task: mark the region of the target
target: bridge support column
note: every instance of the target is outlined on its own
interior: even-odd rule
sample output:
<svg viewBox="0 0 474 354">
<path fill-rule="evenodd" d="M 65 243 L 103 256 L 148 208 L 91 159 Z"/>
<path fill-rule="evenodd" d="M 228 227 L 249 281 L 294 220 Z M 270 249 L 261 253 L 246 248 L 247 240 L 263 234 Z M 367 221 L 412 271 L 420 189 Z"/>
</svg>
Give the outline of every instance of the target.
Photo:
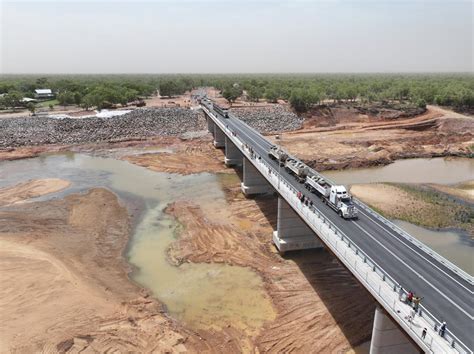
<svg viewBox="0 0 474 354">
<path fill-rule="evenodd" d="M 420 353 L 420 349 L 408 339 L 408 338 L 393 320 L 386 314 L 385 310 L 378 306 L 376 307 L 370 350 L 370 354 L 400 354 L 404 353 L 411 354 Z"/>
<path fill-rule="evenodd" d="M 243 181 L 241 184 L 241 189 L 244 195 L 249 196 L 249 195 L 262 194 L 267 193 L 272 191 L 272 187 L 248 159 L 244 157 L 243 160 Z"/>
<path fill-rule="evenodd" d="M 273 242 L 281 254 L 287 251 L 317 248 L 323 248 L 323 245 L 316 235 L 309 227 L 283 198 L 279 197 L 278 200 L 277 230 L 273 232 Z"/>
<path fill-rule="evenodd" d="M 225 135 L 223 131 L 216 125 L 218 124 L 214 124 L 214 146 L 218 148 L 225 147 Z"/>
<path fill-rule="evenodd" d="M 214 134 L 215 125 L 213 121 L 210 117 L 206 115 L 207 125 L 208 127 L 208 131 L 212 134 Z"/>
<path fill-rule="evenodd" d="M 243 155 L 234 143 L 226 136 L 225 139 L 225 164 L 228 166 L 242 165 Z"/>
</svg>

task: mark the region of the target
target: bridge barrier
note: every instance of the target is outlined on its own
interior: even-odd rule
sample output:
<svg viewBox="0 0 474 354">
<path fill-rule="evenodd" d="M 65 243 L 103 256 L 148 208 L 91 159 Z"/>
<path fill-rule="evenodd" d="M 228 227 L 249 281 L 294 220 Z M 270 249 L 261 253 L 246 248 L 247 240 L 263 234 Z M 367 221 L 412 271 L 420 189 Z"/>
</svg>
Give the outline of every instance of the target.
<svg viewBox="0 0 474 354">
<path fill-rule="evenodd" d="M 366 204 L 357 198 L 353 198 L 354 203 L 358 205 L 360 208 L 369 213 L 391 229 L 409 241 L 429 255 L 444 265 L 449 269 L 466 281 L 471 285 L 474 285 L 474 277 L 469 274 L 442 256 L 432 249 L 421 242 L 401 228 L 383 216 L 376 212 Z M 308 169 L 316 176 L 323 178 L 330 183 L 334 185 L 338 183 L 336 183 L 322 174 L 311 168 Z"/>
<path fill-rule="evenodd" d="M 443 338 L 436 332 L 441 323 L 424 306 L 420 304 L 420 313 L 412 317 L 414 311 L 411 306 L 399 300 L 402 292 L 405 297 L 407 292 L 380 266 L 366 254 L 330 220 L 323 215 L 316 207 L 303 204 L 297 197 L 297 190 L 290 184 L 280 177 L 278 171 L 253 152 L 252 154 L 246 144 L 207 109 L 203 108 L 207 115 L 213 118 L 219 126 L 242 152 L 245 157 L 252 163 L 275 189 L 313 230 L 318 236 L 339 259 L 379 302 L 392 317 L 425 352 L 440 353 L 455 352 L 463 354 L 474 353 L 469 348 L 447 329 Z M 422 339 L 423 328 L 427 328 L 427 335 Z"/>
</svg>

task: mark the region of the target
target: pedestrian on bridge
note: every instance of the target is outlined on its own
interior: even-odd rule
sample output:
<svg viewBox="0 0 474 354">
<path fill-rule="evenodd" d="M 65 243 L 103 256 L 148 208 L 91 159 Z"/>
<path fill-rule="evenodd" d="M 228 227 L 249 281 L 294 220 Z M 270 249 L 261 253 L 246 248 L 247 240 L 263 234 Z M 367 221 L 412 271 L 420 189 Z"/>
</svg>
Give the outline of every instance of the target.
<svg viewBox="0 0 474 354">
<path fill-rule="evenodd" d="M 422 332 L 421 338 L 424 339 L 425 339 L 427 332 L 427 328 L 424 328 Z"/>
<path fill-rule="evenodd" d="M 442 337 L 444 337 L 445 331 L 446 331 L 446 327 L 447 325 L 445 321 L 443 321 L 440 327 L 439 331 L 439 335 Z"/>
<path fill-rule="evenodd" d="M 414 296 L 413 299 L 413 303 L 414 307 L 413 305 L 415 311 L 418 311 L 420 302 L 421 302 L 422 298 L 418 296 Z"/>
<path fill-rule="evenodd" d="M 407 296 L 407 301 L 411 304 L 413 300 L 414 294 L 411 290 L 410 290 Z"/>
</svg>

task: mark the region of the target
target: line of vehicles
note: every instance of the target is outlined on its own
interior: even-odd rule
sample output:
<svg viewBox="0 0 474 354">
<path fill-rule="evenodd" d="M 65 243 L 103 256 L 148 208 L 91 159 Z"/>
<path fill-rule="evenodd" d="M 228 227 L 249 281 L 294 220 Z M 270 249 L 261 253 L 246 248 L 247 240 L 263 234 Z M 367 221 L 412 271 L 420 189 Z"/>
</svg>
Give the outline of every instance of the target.
<svg viewBox="0 0 474 354">
<path fill-rule="evenodd" d="M 322 201 L 338 213 L 343 218 L 348 219 L 357 218 L 357 210 L 352 201 L 352 197 L 347 191 L 345 187 L 341 185 L 331 185 L 328 181 L 321 177 L 312 173 L 308 166 L 282 149 L 274 145 L 269 149 L 268 153 L 269 157 L 279 162 L 280 166 L 285 168 L 287 172 L 294 176 L 297 181 L 304 184 L 309 191 L 321 197 Z M 202 97 L 198 101 L 210 110 L 212 110 L 229 119 L 228 110 L 224 109 L 206 97 Z"/>
<path fill-rule="evenodd" d="M 207 107 L 208 109 L 216 111 L 217 113 L 226 118 L 229 118 L 229 111 L 226 109 L 221 107 L 206 97 L 201 97 L 203 98 L 198 99 L 198 102 L 203 105 Z"/>
<path fill-rule="evenodd" d="M 276 146 L 271 146 L 268 152 L 269 157 L 279 162 L 280 166 L 285 168 L 287 172 L 294 176 L 297 181 L 304 184 L 306 189 L 320 197 L 322 201 L 338 213 L 342 218 L 349 219 L 357 218 L 357 210 L 352 200 L 352 196 L 347 191 L 343 185 L 333 185 L 322 177 L 311 172 L 310 168 L 305 164 L 299 160 L 291 156 L 282 149 Z"/>
</svg>

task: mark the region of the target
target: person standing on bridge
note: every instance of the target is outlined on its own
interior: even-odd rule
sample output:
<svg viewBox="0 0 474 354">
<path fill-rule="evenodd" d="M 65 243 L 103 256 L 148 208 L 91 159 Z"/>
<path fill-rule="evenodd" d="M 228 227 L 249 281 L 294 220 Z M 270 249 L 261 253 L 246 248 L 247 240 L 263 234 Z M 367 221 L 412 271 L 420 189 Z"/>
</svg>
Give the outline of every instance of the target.
<svg viewBox="0 0 474 354">
<path fill-rule="evenodd" d="M 407 296 L 407 301 L 411 304 L 413 300 L 414 294 L 411 290 L 410 290 Z"/>
<path fill-rule="evenodd" d="M 425 339 L 427 332 L 427 328 L 424 328 L 422 332 L 421 338 L 424 339 Z"/>
<path fill-rule="evenodd" d="M 422 298 L 418 296 L 414 296 L 413 299 L 413 306 L 415 311 L 418 311 L 420 302 L 421 302 Z"/>
<path fill-rule="evenodd" d="M 447 325 L 445 321 L 443 321 L 440 327 L 439 331 L 439 335 L 442 337 L 444 337 L 445 331 L 446 331 L 446 327 Z"/>
</svg>

